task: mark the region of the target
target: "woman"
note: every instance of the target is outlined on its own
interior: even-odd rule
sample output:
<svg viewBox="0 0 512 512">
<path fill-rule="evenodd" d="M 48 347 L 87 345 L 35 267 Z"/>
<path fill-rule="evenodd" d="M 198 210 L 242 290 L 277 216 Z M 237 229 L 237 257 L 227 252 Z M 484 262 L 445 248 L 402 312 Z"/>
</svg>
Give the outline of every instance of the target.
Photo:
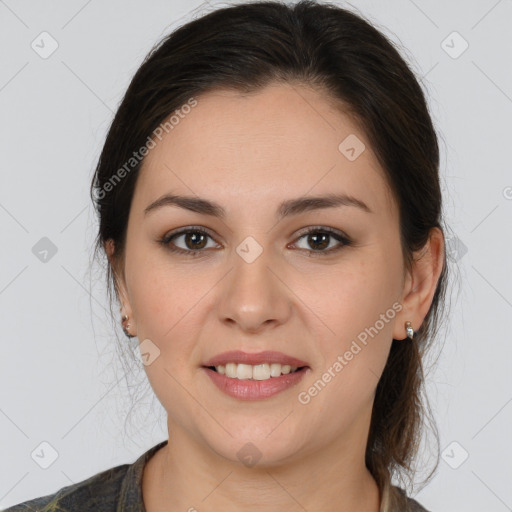
<svg viewBox="0 0 512 512">
<path fill-rule="evenodd" d="M 115 467 L 50 495 L 10 508 L 14 510 L 186 511 L 281 510 L 388 512 L 426 510 L 391 481 L 391 477 L 412 478 L 425 407 L 421 400 L 422 358 L 438 326 L 447 274 L 442 225 L 438 143 L 422 90 L 410 69 L 390 42 L 363 18 L 335 6 L 303 1 L 291 6 L 273 2 L 250 3 L 219 9 L 176 30 L 152 50 L 133 79 L 110 127 L 90 190 L 99 215 L 98 250 L 105 250 L 126 336 L 138 338 L 142 360 L 154 392 L 167 412 L 169 437 L 143 454 L 135 463 Z"/>
</svg>

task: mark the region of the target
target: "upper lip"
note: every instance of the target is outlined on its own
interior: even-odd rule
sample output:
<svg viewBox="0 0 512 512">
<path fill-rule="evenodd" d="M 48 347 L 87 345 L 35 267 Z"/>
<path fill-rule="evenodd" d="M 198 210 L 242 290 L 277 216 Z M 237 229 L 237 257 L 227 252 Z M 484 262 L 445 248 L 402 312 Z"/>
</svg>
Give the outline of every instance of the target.
<svg viewBox="0 0 512 512">
<path fill-rule="evenodd" d="M 308 364 L 301 360 L 283 353 L 274 351 L 266 351 L 255 353 L 249 353 L 241 351 L 228 351 L 217 355 L 202 364 L 207 367 L 212 366 L 226 365 L 228 363 L 240 363 L 252 365 L 256 365 L 266 363 L 279 363 L 283 365 L 289 365 L 293 367 L 299 367 L 308 366 Z"/>
</svg>

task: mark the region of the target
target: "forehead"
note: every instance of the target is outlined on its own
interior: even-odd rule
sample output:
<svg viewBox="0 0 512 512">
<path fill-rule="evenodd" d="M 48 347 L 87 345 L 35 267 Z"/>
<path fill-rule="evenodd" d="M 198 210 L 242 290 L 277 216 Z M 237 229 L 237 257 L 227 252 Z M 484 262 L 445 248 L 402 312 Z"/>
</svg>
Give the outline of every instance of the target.
<svg viewBox="0 0 512 512">
<path fill-rule="evenodd" d="M 246 94 L 227 90 L 215 90 L 196 97 L 197 105 L 173 120 L 172 128 L 164 133 L 145 157 L 136 188 L 137 202 L 147 203 L 166 192 L 193 194 L 208 198 L 223 198 L 229 213 L 231 199 L 236 205 L 257 206 L 263 201 L 281 202 L 284 198 L 329 192 L 343 192 L 359 197 L 368 204 L 373 211 L 383 213 L 393 208 L 393 201 L 384 176 L 365 134 L 352 119 L 316 90 L 301 86 L 281 84 L 267 87 L 255 93 Z"/>
</svg>

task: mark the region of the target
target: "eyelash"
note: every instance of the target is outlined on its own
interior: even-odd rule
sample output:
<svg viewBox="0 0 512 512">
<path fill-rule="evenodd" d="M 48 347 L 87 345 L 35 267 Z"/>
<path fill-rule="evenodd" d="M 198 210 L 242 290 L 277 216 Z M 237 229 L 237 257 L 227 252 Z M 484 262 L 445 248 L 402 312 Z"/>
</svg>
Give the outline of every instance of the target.
<svg viewBox="0 0 512 512">
<path fill-rule="evenodd" d="M 300 249 L 298 250 L 304 250 L 309 252 L 311 257 L 318 257 L 327 256 L 339 251 L 344 247 L 352 245 L 353 242 L 345 235 L 329 227 L 313 226 L 302 232 L 295 241 L 297 241 L 311 234 L 327 234 L 342 244 L 326 250 Z M 205 252 L 205 249 L 197 250 L 185 250 L 171 245 L 171 241 L 175 238 L 190 233 L 199 233 L 214 239 L 205 229 L 198 226 L 191 226 L 176 232 L 172 233 L 166 235 L 158 241 L 161 244 L 168 250 L 174 253 L 183 254 L 192 257 L 196 257 Z"/>
</svg>

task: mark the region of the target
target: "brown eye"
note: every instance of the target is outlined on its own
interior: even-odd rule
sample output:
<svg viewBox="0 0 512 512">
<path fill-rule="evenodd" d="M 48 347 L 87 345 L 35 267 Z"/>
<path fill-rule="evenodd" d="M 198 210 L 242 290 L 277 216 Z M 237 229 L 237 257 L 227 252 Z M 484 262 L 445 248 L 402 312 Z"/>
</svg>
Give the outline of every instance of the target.
<svg viewBox="0 0 512 512">
<path fill-rule="evenodd" d="M 315 256 L 328 255 L 339 250 L 345 246 L 349 246 L 352 243 L 350 239 L 341 233 L 330 228 L 314 227 L 315 228 L 310 228 L 297 239 L 299 241 L 305 238 L 305 244 L 301 248 L 299 245 L 299 249 L 304 250 Z M 295 244 L 298 245 L 297 241 Z"/>
<path fill-rule="evenodd" d="M 324 233 L 319 234 L 317 233 L 307 235 L 307 242 L 314 250 L 325 249 L 329 244 L 331 236 L 330 234 Z"/>
<path fill-rule="evenodd" d="M 199 228 L 189 228 L 166 235 L 160 242 L 171 251 L 184 254 L 197 255 L 202 252 L 207 252 L 203 249 L 213 248 L 217 248 L 217 244 L 213 242 L 213 245 L 208 246 L 209 239 L 213 241 L 211 235 L 204 230 Z"/>
<path fill-rule="evenodd" d="M 203 249 L 206 245 L 206 239 L 207 235 L 199 232 L 189 232 L 184 235 L 184 240 L 186 247 L 192 250 Z"/>
</svg>

